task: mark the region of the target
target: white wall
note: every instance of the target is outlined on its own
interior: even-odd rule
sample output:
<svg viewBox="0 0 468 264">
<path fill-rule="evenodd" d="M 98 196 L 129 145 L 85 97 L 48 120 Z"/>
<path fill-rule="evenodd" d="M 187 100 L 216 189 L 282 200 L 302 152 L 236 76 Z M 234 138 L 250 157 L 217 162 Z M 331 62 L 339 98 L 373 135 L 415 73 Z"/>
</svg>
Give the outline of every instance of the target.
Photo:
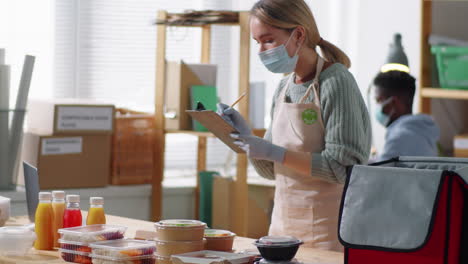
<svg viewBox="0 0 468 264">
<path fill-rule="evenodd" d="M 52 97 L 53 72 L 53 43 L 54 39 L 53 24 L 53 16 L 54 12 L 52 0 L 44 0 L 40 1 L 28 0 L 0 0 L 0 48 L 6 48 L 6 63 L 11 65 L 11 84 L 10 105 L 14 106 L 25 55 L 27 54 L 36 56 L 34 71 L 32 77 L 30 92 L 30 96 L 38 98 L 48 98 Z"/>
<path fill-rule="evenodd" d="M 354 74 L 362 92 L 364 92 L 372 81 L 381 66 L 385 61 L 393 34 L 397 32 L 401 33 L 403 37 L 403 45 L 409 61 L 411 73 L 414 77 L 418 78 L 420 66 L 420 44 L 421 12 L 420 1 L 412 0 L 396 0 L 388 1 L 358 0 L 359 8 L 355 9 L 358 13 L 354 17 L 358 20 L 352 34 L 356 34 L 353 47 L 350 51 L 354 65 L 351 70 Z M 383 127 L 376 123 L 372 115 L 373 125 L 374 143 L 379 150 L 382 147 L 385 133 Z M 418 102 L 415 102 L 414 109 L 417 109 Z"/>
</svg>

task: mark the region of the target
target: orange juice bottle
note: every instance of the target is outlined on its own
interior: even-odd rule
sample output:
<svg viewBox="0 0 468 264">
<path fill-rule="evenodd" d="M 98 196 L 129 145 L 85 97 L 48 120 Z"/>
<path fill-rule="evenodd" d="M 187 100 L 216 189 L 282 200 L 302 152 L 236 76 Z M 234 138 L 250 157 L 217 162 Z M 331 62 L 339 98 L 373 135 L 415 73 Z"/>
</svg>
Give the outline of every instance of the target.
<svg viewBox="0 0 468 264">
<path fill-rule="evenodd" d="M 88 225 L 101 224 L 105 224 L 106 222 L 105 214 L 103 206 L 104 204 L 104 199 L 101 197 L 90 197 L 90 208 L 88 212 L 86 224 Z"/>
<path fill-rule="evenodd" d="M 52 222 L 53 218 L 53 211 L 51 203 L 52 195 L 50 192 L 39 192 L 39 203 L 35 215 L 35 231 L 37 238 L 34 244 L 34 247 L 39 250 L 52 250 L 54 245 L 53 234 Z"/>
<path fill-rule="evenodd" d="M 57 248 L 60 246 L 58 242 L 58 240 L 60 237 L 59 232 L 58 234 L 57 230 L 63 228 L 63 217 L 65 209 L 65 192 L 63 191 L 53 191 L 52 194 L 53 199 L 52 201 L 53 217 L 53 221 L 54 243 L 54 247 Z"/>
</svg>

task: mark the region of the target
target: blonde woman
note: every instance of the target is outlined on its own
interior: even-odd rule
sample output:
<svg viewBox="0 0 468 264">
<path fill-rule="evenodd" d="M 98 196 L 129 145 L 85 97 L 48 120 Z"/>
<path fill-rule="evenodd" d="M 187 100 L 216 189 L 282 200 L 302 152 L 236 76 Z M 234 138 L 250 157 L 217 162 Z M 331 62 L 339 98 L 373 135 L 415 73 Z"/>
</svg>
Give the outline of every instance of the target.
<svg viewBox="0 0 468 264">
<path fill-rule="evenodd" d="M 258 42 L 260 59 L 268 70 L 275 73 L 291 73 L 281 80 L 274 96 L 271 112 L 272 122 L 263 139 L 253 135 L 247 123 L 238 112 L 224 104 L 218 104 L 218 113 L 235 126 L 240 134 L 231 136 L 237 139 L 236 143 L 246 151 L 259 174 L 265 178 L 274 179 L 276 184 L 275 201 L 269 233 L 273 235 L 291 235 L 302 239 L 306 246 L 330 250 L 342 250 L 337 237 L 339 205 L 347 166 L 365 163 L 369 156 L 371 140 L 371 131 L 368 113 L 355 79 L 349 71 L 350 61 L 344 52 L 321 37 L 310 9 L 303 0 L 260 0 L 251 9 L 250 26 L 252 37 Z M 316 46 L 320 48 L 323 58 L 317 53 Z"/>
</svg>

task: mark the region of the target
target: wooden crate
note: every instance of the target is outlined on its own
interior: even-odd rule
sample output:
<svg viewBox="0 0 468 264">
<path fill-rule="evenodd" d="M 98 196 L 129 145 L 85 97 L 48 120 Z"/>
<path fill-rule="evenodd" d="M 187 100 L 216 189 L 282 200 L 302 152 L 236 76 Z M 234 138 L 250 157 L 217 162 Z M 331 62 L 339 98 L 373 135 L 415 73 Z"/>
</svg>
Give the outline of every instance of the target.
<svg viewBox="0 0 468 264">
<path fill-rule="evenodd" d="M 137 112 L 126 109 L 116 109 L 115 130 L 112 143 L 111 184 L 118 185 L 143 184 L 151 183 L 153 173 L 154 159 L 154 149 L 155 135 L 154 130 L 155 124 L 154 119 L 154 115 L 146 113 Z"/>
</svg>

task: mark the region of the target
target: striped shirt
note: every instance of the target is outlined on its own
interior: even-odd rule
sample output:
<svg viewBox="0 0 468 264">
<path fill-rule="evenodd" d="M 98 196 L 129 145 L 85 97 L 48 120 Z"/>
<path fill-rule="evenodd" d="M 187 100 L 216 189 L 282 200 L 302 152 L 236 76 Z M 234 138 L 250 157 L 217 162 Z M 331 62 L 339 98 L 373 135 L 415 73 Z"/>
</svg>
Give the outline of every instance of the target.
<svg viewBox="0 0 468 264">
<path fill-rule="evenodd" d="M 336 63 L 322 71 L 319 78 L 320 88 L 320 100 L 321 112 L 325 130 L 325 149 L 319 153 L 311 153 L 311 176 L 318 177 L 330 182 L 344 183 L 346 176 L 346 167 L 351 165 L 367 163 L 369 157 L 371 144 L 371 126 L 368 112 L 360 91 L 354 78 L 344 65 Z M 291 84 L 286 92 L 285 101 L 291 103 L 297 103 L 305 93 L 312 81 L 301 84 Z M 274 179 L 274 169 L 273 162 L 262 160 L 251 159 L 252 164 L 261 176 L 270 179 Z M 274 119 L 275 103 L 281 92 L 286 86 L 289 76 L 285 76 L 281 81 L 274 94 L 271 112 L 271 119 Z M 272 142 L 271 124 L 265 135 L 265 139 Z M 314 93 L 310 93 L 305 103 L 313 102 Z"/>
</svg>

